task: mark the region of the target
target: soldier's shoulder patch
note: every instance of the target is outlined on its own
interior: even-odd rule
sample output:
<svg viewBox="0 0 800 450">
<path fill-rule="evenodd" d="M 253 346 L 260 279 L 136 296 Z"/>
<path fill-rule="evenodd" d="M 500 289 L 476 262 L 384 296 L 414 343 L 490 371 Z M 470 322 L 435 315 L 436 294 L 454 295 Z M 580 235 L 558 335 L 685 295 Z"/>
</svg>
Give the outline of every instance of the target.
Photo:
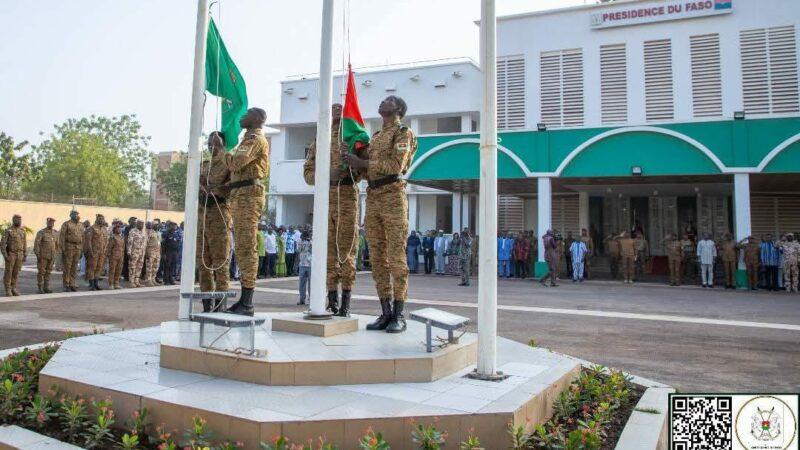
<svg viewBox="0 0 800 450">
<path fill-rule="evenodd" d="M 409 149 L 409 145 L 407 141 L 404 141 L 396 143 L 395 148 L 397 151 L 402 152 L 407 152 Z"/>
</svg>

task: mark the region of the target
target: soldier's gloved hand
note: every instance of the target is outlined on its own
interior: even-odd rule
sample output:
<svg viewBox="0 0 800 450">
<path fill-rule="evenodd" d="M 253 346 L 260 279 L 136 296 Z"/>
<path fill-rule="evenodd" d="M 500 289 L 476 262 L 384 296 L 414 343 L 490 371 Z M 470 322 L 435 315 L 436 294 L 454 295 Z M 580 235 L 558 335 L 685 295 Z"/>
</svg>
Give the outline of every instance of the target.
<svg viewBox="0 0 800 450">
<path fill-rule="evenodd" d="M 344 161 L 351 167 L 355 169 L 364 169 L 368 167 L 368 161 L 360 158 L 353 154 L 347 153 L 342 156 Z"/>
</svg>

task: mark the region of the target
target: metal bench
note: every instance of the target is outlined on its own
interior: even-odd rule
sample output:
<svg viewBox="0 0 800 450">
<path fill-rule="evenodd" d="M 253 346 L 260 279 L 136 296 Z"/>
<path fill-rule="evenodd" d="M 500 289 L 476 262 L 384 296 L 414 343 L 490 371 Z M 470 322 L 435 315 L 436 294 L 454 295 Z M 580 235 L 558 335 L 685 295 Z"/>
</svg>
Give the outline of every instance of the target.
<svg viewBox="0 0 800 450">
<path fill-rule="evenodd" d="M 426 324 L 426 349 L 428 353 L 432 352 L 433 346 L 432 327 L 444 329 L 448 331 L 447 345 L 455 343 L 458 343 L 458 338 L 454 336 L 454 331 L 463 330 L 469 321 L 469 318 L 461 316 L 433 308 L 426 308 L 410 312 L 410 319 Z"/>
<path fill-rule="evenodd" d="M 255 317 L 217 312 L 210 313 L 198 313 L 190 315 L 190 320 L 200 324 L 199 347 L 224 351 L 231 351 L 224 348 L 214 347 L 213 344 L 223 336 L 235 328 L 250 328 L 250 333 L 249 348 L 247 348 L 249 356 L 255 354 L 255 344 L 254 340 L 255 332 L 255 326 L 259 326 L 265 324 L 266 318 L 262 317 Z M 216 325 L 229 328 L 225 332 L 209 344 L 204 344 L 205 326 L 207 324 Z"/>
</svg>

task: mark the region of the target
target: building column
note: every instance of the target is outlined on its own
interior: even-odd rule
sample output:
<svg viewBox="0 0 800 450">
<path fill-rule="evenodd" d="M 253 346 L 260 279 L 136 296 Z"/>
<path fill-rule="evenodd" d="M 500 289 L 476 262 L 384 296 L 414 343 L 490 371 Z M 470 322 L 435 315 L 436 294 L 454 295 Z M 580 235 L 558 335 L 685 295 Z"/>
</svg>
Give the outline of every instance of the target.
<svg viewBox="0 0 800 450">
<path fill-rule="evenodd" d="M 359 195 L 359 224 L 362 225 L 364 224 L 366 209 L 366 190 L 362 189 Z"/>
<path fill-rule="evenodd" d="M 751 235 L 751 222 L 750 191 L 749 174 L 745 173 L 734 174 L 734 204 L 735 226 L 735 238 L 737 242 Z M 740 252 L 736 277 L 737 288 L 747 288 L 746 267 L 744 261 L 744 252 Z"/>
<path fill-rule="evenodd" d="M 536 233 L 539 239 L 537 261 L 535 267 L 535 277 L 539 278 L 548 272 L 548 267 L 545 261 L 545 250 L 541 238 L 551 227 L 551 205 L 552 201 L 551 182 L 551 177 L 539 177 L 537 180 L 537 228 Z"/>
<path fill-rule="evenodd" d="M 460 193 L 452 193 L 452 215 L 451 232 L 455 232 L 460 231 L 461 227 L 461 219 L 462 199 L 463 195 Z"/>
<path fill-rule="evenodd" d="M 589 197 L 588 192 L 579 192 L 579 229 L 584 229 L 589 230 Z"/>
<path fill-rule="evenodd" d="M 275 195 L 275 226 L 279 226 L 284 224 L 284 197 L 286 196 L 280 195 Z"/>
<path fill-rule="evenodd" d="M 408 204 L 409 226 L 410 230 L 418 231 L 418 194 L 409 194 L 408 197 Z"/>
<path fill-rule="evenodd" d="M 461 203 L 462 207 L 461 214 L 461 219 L 460 223 L 461 225 L 460 229 L 468 228 L 470 223 L 470 210 L 471 194 L 463 194 Z M 471 233 L 474 234 L 474 230 L 470 230 Z"/>
</svg>

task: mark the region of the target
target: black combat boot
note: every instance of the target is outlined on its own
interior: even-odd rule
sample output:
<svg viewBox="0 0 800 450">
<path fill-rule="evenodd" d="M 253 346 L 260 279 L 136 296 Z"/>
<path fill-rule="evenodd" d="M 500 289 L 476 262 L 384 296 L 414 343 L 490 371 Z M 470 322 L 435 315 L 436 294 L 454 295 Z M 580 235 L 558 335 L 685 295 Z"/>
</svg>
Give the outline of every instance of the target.
<svg viewBox="0 0 800 450">
<path fill-rule="evenodd" d="M 212 312 L 212 299 L 208 298 L 203 298 L 202 301 L 203 309 L 203 313 L 208 313 Z"/>
<path fill-rule="evenodd" d="M 341 300 L 341 307 L 336 315 L 342 317 L 350 317 L 350 310 L 351 290 L 343 290 Z"/>
<path fill-rule="evenodd" d="M 93 278 L 92 280 L 89 280 L 88 285 L 90 291 L 92 291 L 96 290 Z"/>
<path fill-rule="evenodd" d="M 252 288 L 241 288 L 241 294 L 240 299 L 230 308 L 225 312 L 236 314 L 250 316 L 254 316 L 254 310 L 252 300 L 254 289 Z"/>
<path fill-rule="evenodd" d="M 338 311 L 339 311 L 338 306 L 338 292 L 334 290 L 328 292 L 328 300 L 326 310 L 330 311 L 333 315 L 337 315 Z"/>
<path fill-rule="evenodd" d="M 392 319 L 392 308 L 391 299 L 387 298 L 383 299 L 380 299 L 382 314 L 372 323 L 367 325 L 366 330 L 385 330 L 389 324 Z"/>
<path fill-rule="evenodd" d="M 95 290 L 99 290 L 97 291 L 103 290 L 99 285 L 99 279 L 97 278 L 94 279 L 94 284 Z"/>
<path fill-rule="evenodd" d="M 398 333 L 406 331 L 407 325 L 403 315 L 404 301 L 394 300 L 394 309 L 392 317 L 386 328 L 386 333 Z"/>
<path fill-rule="evenodd" d="M 37 293 L 41 294 L 45 293 L 43 291 L 42 285 L 43 284 L 39 283 L 37 285 Z"/>
<path fill-rule="evenodd" d="M 51 293 L 52 292 L 49 287 L 49 281 L 44 281 L 43 286 L 43 292 L 47 294 Z"/>
</svg>

